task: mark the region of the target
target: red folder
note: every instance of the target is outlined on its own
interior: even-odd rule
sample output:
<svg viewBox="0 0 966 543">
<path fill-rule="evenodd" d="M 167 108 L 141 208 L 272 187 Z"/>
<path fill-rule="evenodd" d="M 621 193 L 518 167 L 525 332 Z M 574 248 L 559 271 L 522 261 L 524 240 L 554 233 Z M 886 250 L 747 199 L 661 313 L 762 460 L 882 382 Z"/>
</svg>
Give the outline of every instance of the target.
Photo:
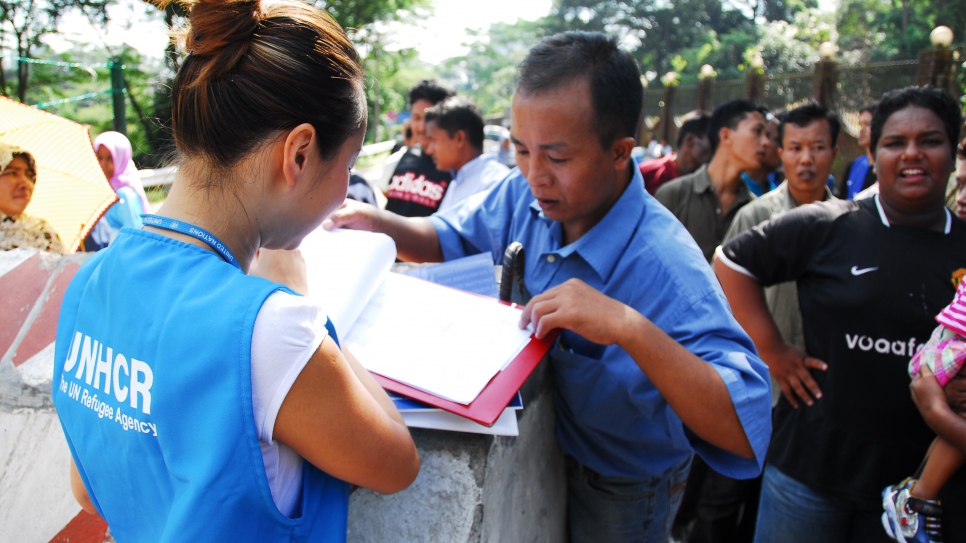
<svg viewBox="0 0 966 543">
<path fill-rule="evenodd" d="M 447 400 L 372 372 L 372 376 L 385 389 L 417 400 L 461 416 L 488 427 L 493 425 L 553 344 L 559 334 L 559 330 L 553 330 L 542 340 L 533 336 L 525 348 L 501 371 L 496 374 L 472 403 L 465 405 Z"/>
</svg>

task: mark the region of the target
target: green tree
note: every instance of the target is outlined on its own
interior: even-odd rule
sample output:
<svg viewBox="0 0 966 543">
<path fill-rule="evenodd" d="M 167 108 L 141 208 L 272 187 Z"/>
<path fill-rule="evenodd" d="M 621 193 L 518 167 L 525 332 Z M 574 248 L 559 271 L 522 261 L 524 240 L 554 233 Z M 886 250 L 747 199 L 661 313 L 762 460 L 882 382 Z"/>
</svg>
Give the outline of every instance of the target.
<svg viewBox="0 0 966 543">
<path fill-rule="evenodd" d="M 873 61 L 916 58 L 919 52 L 930 47 L 929 34 L 936 26 L 945 25 L 953 29 L 955 42 L 952 47 L 962 50 L 966 47 L 966 0 L 842 0 L 837 15 L 839 45 L 843 51 L 852 53 L 858 60 Z"/>
<path fill-rule="evenodd" d="M 386 137 L 385 127 L 387 120 L 384 112 L 399 110 L 400 81 L 408 79 L 400 72 L 410 70 L 420 71 L 417 57 L 413 51 L 397 51 L 387 50 L 382 32 L 388 22 L 403 20 L 414 21 L 424 18 L 431 13 L 430 0 L 314 0 L 317 6 L 328 11 L 346 30 L 350 38 L 364 54 L 363 59 L 366 72 L 366 87 L 369 121 L 366 140 L 371 142 Z"/>
<path fill-rule="evenodd" d="M 374 141 L 385 122 L 383 112 L 398 106 L 397 72 L 404 66 L 411 67 L 417 60 L 414 54 L 408 51 L 386 51 L 380 31 L 383 26 L 390 21 L 419 19 L 429 15 L 429 0 L 314 0 L 316 6 L 327 11 L 345 29 L 349 37 L 363 53 L 363 61 L 366 71 L 366 89 L 369 119 L 367 141 Z M 154 112 L 158 126 L 167 126 L 170 121 L 170 95 L 163 90 L 170 86 L 170 80 L 166 85 L 160 86 L 154 101 Z M 164 9 L 164 20 L 170 30 L 183 26 L 187 20 L 187 13 L 181 4 L 171 3 Z M 165 51 L 166 64 L 171 70 L 171 80 L 177 71 L 181 60 L 172 43 Z M 155 142 L 155 146 L 172 148 L 169 139 Z M 158 134 L 163 136 L 168 131 L 159 129 Z"/>
<path fill-rule="evenodd" d="M 367 137 L 367 141 L 375 142 L 394 137 L 392 130 L 396 123 L 389 116 L 394 115 L 406 108 L 408 90 L 421 79 L 436 77 L 436 72 L 419 59 L 417 52 L 412 49 L 386 50 L 383 44 L 379 43 L 365 58 L 365 65 L 367 81 L 367 98 L 370 114 Z"/>
<path fill-rule="evenodd" d="M 816 8 L 805 8 L 798 11 L 788 20 L 771 21 L 759 26 L 760 36 L 756 47 L 765 61 L 767 69 L 770 73 L 784 73 L 809 72 L 819 58 L 817 51 L 820 44 L 826 41 L 836 41 L 835 13 L 823 12 Z"/>
<path fill-rule="evenodd" d="M 486 33 L 474 31 L 470 32 L 471 42 L 464 44 L 469 47 L 469 52 L 462 56 L 446 59 L 440 67 L 440 74 L 455 85 L 460 93 L 472 97 L 485 115 L 501 114 L 509 107 L 515 84 L 517 68 L 529 51 L 548 31 L 547 21 L 542 19 L 535 21 L 519 21 L 513 24 L 499 23 L 492 25 Z"/>
<path fill-rule="evenodd" d="M 60 18 L 70 10 L 82 10 L 93 22 L 106 23 L 106 7 L 109 0 L 0 0 L 0 94 L 8 95 L 6 76 L 4 72 L 3 59 L 8 52 L 3 45 L 8 42 L 8 36 L 12 38 L 13 45 L 12 50 L 16 57 L 30 58 L 35 48 L 40 47 L 43 35 L 55 32 Z M 25 99 L 28 91 L 31 65 L 24 62 L 16 62 L 16 77 L 17 81 L 16 96 L 22 103 Z"/>
<path fill-rule="evenodd" d="M 156 144 L 169 137 L 161 133 L 162 127 L 153 121 L 151 108 L 154 103 L 159 74 L 165 70 L 159 61 L 143 58 L 134 48 L 126 47 L 111 50 L 77 43 L 70 53 L 55 54 L 43 45 L 36 51 L 36 55 L 60 64 L 34 64 L 26 100 L 29 104 L 49 104 L 61 100 L 87 96 L 83 99 L 45 106 L 48 111 L 84 124 L 90 125 L 94 136 L 104 131 L 113 129 L 113 112 L 111 104 L 110 70 L 105 64 L 106 59 L 118 57 L 123 62 L 126 85 L 127 125 L 126 130 L 134 151 L 134 160 L 139 167 L 153 167 L 163 162 L 161 154 L 166 150 Z M 67 66 L 63 64 L 77 64 L 85 67 Z"/>
<path fill-rule="evenodd" d="M 549 17 L 552 30 L 586 30 L 606 32 L 617 37 L 622 45 L 638 59 L 643 73 L 662 74 L 673 69 L 672 60 L 680 56 L 686 63 L 686 72 L 682 74 L 682 82 L 687 83 L 694 80 L 702 64 L 709 63 L 715 66 L 721 76 L 737 75 L 736 68 L 741 62 L 745 49 L 756 42 L 758 35 L 753 18 L 759 4 L 737 1 L 726 3 L 716 0 L 681 0 L 672 4 L 661 0 L 559 0 Z"/>
</svg>

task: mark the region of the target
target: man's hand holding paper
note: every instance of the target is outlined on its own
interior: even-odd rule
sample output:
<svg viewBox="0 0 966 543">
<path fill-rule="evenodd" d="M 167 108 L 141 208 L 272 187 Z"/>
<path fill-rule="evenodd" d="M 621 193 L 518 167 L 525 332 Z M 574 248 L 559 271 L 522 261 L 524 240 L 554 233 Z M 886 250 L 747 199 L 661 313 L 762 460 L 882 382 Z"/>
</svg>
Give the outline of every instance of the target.
<svg viewBox="0 0 966 543">
<path fill-rule="evenodd" d="M 630 321 L 630 313 L 639 314 L 628 306 L 603 294 L 579 279 L 571 279 L 532 298 L 523 311 L 519 327 L 524 328 L 532 324 L 535 337 L 542 339 L 552 330 L 557 328 L 570 330 L 590 341 L 603 345 L 611 345 L 620 342 L 625 324 Z"/>
</svg>

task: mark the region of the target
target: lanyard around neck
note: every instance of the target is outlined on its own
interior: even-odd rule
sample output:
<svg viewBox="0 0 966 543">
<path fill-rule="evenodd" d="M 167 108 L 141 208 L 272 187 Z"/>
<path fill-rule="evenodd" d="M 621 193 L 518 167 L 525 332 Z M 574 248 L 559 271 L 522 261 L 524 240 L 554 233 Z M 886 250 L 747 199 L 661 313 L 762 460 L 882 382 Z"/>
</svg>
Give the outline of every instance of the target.
<svg viewBox="0 0 966 543">
<path fill-rule="evenodd" d="M 234 255 L 227 246 L 211 233 L 200 227 L 191 224 L 152 214 L 142 214 L 141 217 L 144 225 L 177 232 L 191 236 L 203 242 L 209 246 L 220 255 L 229 263 L 241 270 L 241 267 Z"/>
</svg>

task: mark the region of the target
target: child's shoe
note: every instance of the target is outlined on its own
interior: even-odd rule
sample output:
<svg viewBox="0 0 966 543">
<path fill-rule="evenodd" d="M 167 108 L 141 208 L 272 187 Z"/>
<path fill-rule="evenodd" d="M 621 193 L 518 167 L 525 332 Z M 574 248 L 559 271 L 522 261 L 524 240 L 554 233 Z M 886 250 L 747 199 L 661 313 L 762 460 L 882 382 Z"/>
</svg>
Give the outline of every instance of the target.
<svg viewBox="0 0 966 543">
<path fill-rule="evenodd" d="M 888 535 L 900 543 L 941 543 L 941 523 L 942 509 L 940 503 L 935 500 L 924 500 L 910 496 L 909 492 L 916 481 L 911 479 L 907 479 L 897 485 L 886 487 L 882 492 L 884 512 L 882 518 L 883 525 Z"/>
</svg>

